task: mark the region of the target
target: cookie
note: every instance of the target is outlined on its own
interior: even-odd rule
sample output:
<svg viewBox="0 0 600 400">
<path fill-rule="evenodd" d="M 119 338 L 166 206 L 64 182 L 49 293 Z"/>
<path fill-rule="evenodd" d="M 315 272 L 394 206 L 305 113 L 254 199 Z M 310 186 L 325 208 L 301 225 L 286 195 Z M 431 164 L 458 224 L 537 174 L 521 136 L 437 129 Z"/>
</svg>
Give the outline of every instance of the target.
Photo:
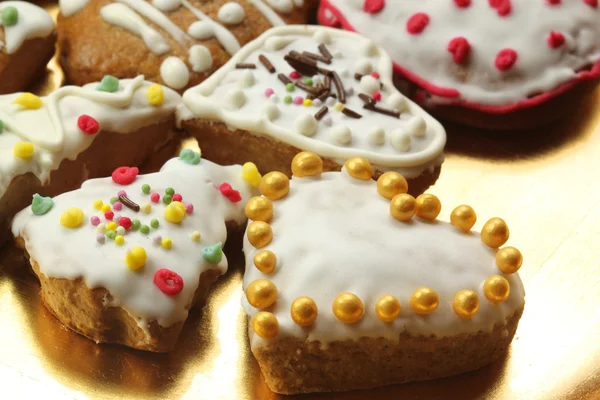
<svg viewBox="0 0 600 400">
<path fill-rule="evenodd" d="M 181 137 L 175 130 L 175 110 L 181 99 L 179 95 L 170 89 L 145 81 L 142 76 L 129 80 L 121 80 L 108 76 L 100 82 L 82 87 L 67 86 L 59 89 L 46 97 L 38 97 L 30 93 L 19 93 L 0 96 L 0 244 L 4 243 L 9 236 L 10 223 L 14 215 L 30 203 L 33 194 L 38 193 L 43 196 L 53 196 L 79 187 L 86 179 L 109 175 L 116 166 L 123 165 L 138 167 L 150 162 L 155 163 L 162 160 L 161 165 L 175 153 Z"/>
<path fill-rule="evenodd" d="M 403 96 L 392 84 L 392 62 L 385 52 L 371 41 L 357 34 L 329 28 L 299 25 L 273 28 L 245 47 L 223 67 L 200 85 L 185 92 L 179 116 L 182 127 L 195 136 L 201 145 L 211 143 L 204 156 L 220 164 L 238 163 L 251 159 L 263 173 L 276 169 L 291 176 L 290 162 L 301 149 L 311 151 L 321 156 L 326 170 L 340 170 L 342 160 L 361 155 L 372 163 L 375 177 L 388 170 L 398 171 L 407 178 L 413 191 L 422 191 L 437 180 L 442 162 L 446 136 L 442 126 L 418 106 Z"/>
<path fill-rule="evenodd" d="M 76 84 L 82 84 L 97 80 L 108 73 L 121 78 L 130 78 L 142 73 L 150 80 L 163 84 L 180 91 L 199 83 L 222 65 L 245 44 L 272 26 L 288 23 L 305 23 L 317 5 L 316 0 L 251 0 L 247 1 L 131 0 L 77 0 L 79 1 L 60 1 L 60 14 L 58 20 L 59 46 L 63 68 L 67 79 Z"/>
<path fill-rule="evenodd" d="M 62 324 L 98 343 L 116 343 L 142 350 L 161 352 L 170 350 L 174 346 L 191 307 L 200 302 L 212 282 L 227 271 L 227 259 L 222 250 L 229 229 L 239 229 L 245 223 L 244 204 L 252 194 L 252 187 L 243 179 L 241 166 L 222 167 L 201 159 L 199 154 L 185 149 L 179 157 L 168 161 L 158 174 L 137 175 L 138 170 L 126 167 L 116 168 L 111 177 L 86 181 L 80 189 L 52 198 L 35 195 L 31 206 L 16 215 L 12 230 L 29 256 L 34 271 L 40 280 L 43 302 Z"/>
<path fill-rule="evenodd" d="M 51 16 L 42 8 L 24 1 L 2 1 L 0 5 L 0 94 L 5 94 L 23 90 L 36 81 L 40 72 L 44 70 L 46 65 L 53 55 L 56 38 L 55 24 Z"/>
<path fill-rule="evenodd" d="M 464 124 L 493 129 L 526 129 L 548 124 L 571 113 L 596 86 L 600 75 L 600 24 L 600 11 L 596 1 L 579 0 L 566 2 L 554 1 L 539 1 L 532 4 L 507 0 L 491 2 L 449 1 L 441 3 L 434 0 L 416 2 L 373 0 L 323 0 L 318 18 L 323 25 L 339 26 L 362 33 L 389 52 L 395 63 L 396 71 L 405 79 L 411 82 L 414 97 L 435 115 Z"/>
<path fill-rule="evenodd" d="M 263 196 L 251 198 L 246 207 L 249 222 L 244 241 L 245 265 L 243 307 L 248 315 L 251 348 L 272 391 L 286 394 L 327 391 L 344 391 L 454 375 L 479 368 L 504 356 L 515 332 L 524 307 L 524 288 L 517 272 L 522 263 L 522 255 L 516 248 L 503 246 L 510 236 L 505 220 L 493 218 L 486 222 L 481 233 L 470 231 L 478 217 L 470 206 L 462 205 L 451 211 L 451 223 L 436 220 L 443 204 L 435 195 L 423 194 L 415 198 L 405 193 L 397 173 L 387 172 L 376 182 L 367 178 L 363 172 L 371 167 L 364 157 L 347 160 L 341 172 L 322 172 L 318 155 L 304 152 L 293 160 L 294 177 L 290 180 L 276 172 L 265 175 L 259 185 Z"/>
</svg>

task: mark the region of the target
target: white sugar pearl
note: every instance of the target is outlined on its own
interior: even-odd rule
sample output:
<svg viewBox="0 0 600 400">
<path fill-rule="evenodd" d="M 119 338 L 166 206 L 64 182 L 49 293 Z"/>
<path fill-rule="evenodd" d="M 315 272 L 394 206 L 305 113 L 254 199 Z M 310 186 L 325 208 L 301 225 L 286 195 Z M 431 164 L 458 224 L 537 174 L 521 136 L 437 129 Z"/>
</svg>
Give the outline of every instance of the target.
<svg viewBox="0 0 600 400">
<path fill-rule="evenodd" d="M 242 107 L 246 102 L 246 98 L 245 93 L 238 89 L 233 89 L 228 92 L 225 99 L 228 108 L 233 109 L 238 109 Z"/>
<path fill-rule="evenodd" d="M 270 96 L 269 100 L 273 103 L 278 103 L 279 101 L 279 97 L 277 95 L 273 94 L 274 95 Z"/>
<path fill-rule="evenodd" d="M 322 121 L 326 126 L 331 126 L 332 124 L 332 120 L 330 116 L 327 116 L 323 118 Z"/>
<path fill-rule="evenodd" d="M 412 142 L 410 134 L 403 129 L 400 128 L 392 131 L 390 140 L 393 146 L 399 151 L 404 152 L 408 152 L 411 147 L 411 142 Z"/>
<path fill-rule="evenodd" d="M 152 240 L 155 245 L 161 245 L 162 241 L 162 237 L 159 235 L 155 236 L 154 236 Z"/>
<path fill-rule="evenodd" d="M 403 111 L 406 107 L 407 103 L 405 97 L 399 93 L 395 93 L 391 94 L 387 99 L 385 103 L 391 108 L 397 111 Z"/>
<path fill-rule="evenodd" d="M 313 106 L 317 107 L 321 107 L 323 104 L 323 102 L 319 99 L 314 99 L 312 105 L 313 103 Z"/>
<path fill-rule="evenodd" d="M 323 30 L 319 30 L 313 35 L 313 39 L 317 42 L 326 44 L 330 44 L 332 40 L 331 37 L 327 31 Z"/>
<path fill-rule="evenodd" d="M 238 25 L 243 21 L 245 17 L 245 13 L 244 8 L 237 3 L 233 2 L 227 2 L 221 6 L 217 14 L 219 21 L 225 24 L 230 25 Z"/>
<path fill-rule="evenodd" d="M 366 75 L 361 78 L 360 83 L 361 90 L 367 93 L 368 94 L 372 94 L 375 92 L 380 90 L 381 86 L 379 80 L 370 75 Z"/>
<path fill-rule="evenodd" d="M 102 223 L 100 223 L 97 227 L 97 232 L 102 234 L 106 233 L 107 229 L 106 224 Z"/>
<path fill-rule="evenodd" d="M 280 115 L 280 111 L 278 107 L 274 104 L 270 103 L 268 103 L 264 105 L 263 109 L 263 113 L 267 118 L 269 121 L 273 121 L 279 117 Z"/>
<path fill-rule="evenodd" d="M 368 137 L 368 141 L 370 144 L 377 145 L 383 145 L 385 142 L 385 132 L 383 128 L 379 127 L 375 127 L 370 129 L 367 135 Z"/>
<path fill-rule="evenodd" d="M 186 64 L 182 60 L 176 57 L 170 56 L 162 62 L 160 69 L 160 74 L 163 81 L 166 85 L 174 89 L 183 89 L 188 83 L 190 78 L 190 74 Z"/>
<path fill-rule="evenodd" d="M 327 106 L 331 107 L 336 104 L 337 100 L 335 98 L 331 97 L 327 97 L 326 102 L 325 102 Z"/>
<path fill-rule="evenodd" d="M 427 126 L 425 120 L 420 116 L 415 116 L 408 121 L 406 125 L 405 130 L 410 133 L 416 137 L 424 137 L 426 133 Z"/>
<path fill-rule="evenodd" d="M 119 226 L 118 228 L 117 226 L 116 232 L 117 234 L 122 236 L 126 234 L 126 230 L 123 226 Z"/>
<path fill-rule="evenodd" d="M 270 51 L 276 51 L 281 50 L 284 48 L 295 39 L 291 38 L 286 38 L 279 36 L 269 37 L 265 42 L 265 48 Z"/>
<path fill-rule="evenodd" d="M 249 88 L 255 85 L 255 78 L 253 72 L 250 70 L 246 70 L 244 71 L 243 71 L 240 77 L 239 82 L 240 87 L 245 88 Z"/>
<path fill-rule="evenodd" d="M 212 68 L 213 64 L 213 59 L 210 50 L 206 47 L 202 45 L 193 45 L 189 50 L 189 61 L 192 66 L 192 70 L 199 73 L 204 72 Z"/>
<path fill-rule="evenodd" d="M 318 122 L 312 114 L 304 113 L 297 117 L 296 122 L 296 128 L 298 132 L 305 136 L 312 136 L 317 133 L 318 126 Z"/>
<path fill-rule="evenodd" d="M 364 54 L 362 55 L 369 57 L 376 56 L 378 52 L 378 50 L 376 46 L 373 41 L 369 40 L 365 40 L 361 45 L 360 51 Z"/>
<path fill-rule="evenodd" d="M 349 144 L 352 140 L 352 134 L 351 130 L 348 126 L 344 125 L 340 125 L 335 127 L 331 129 L 330 134 L 335 142 L 345 145 Z"/>
<path fill-rule="evenodd" d="M 369 74 L 373 71 L 373 67 L 371 62 L 367 59 L 359 59 L 355 64 L 354 68 L 355 72 L 360 74 L 363 75 Z"/>
<path fill-rule="evenodd" d="M 214 28 L 210 21 L 196 21 L 189 26 L 188 30 L 188 34 L 192 37 L 199 40 L 205 40 L 214 37 Z"/>
</svg>

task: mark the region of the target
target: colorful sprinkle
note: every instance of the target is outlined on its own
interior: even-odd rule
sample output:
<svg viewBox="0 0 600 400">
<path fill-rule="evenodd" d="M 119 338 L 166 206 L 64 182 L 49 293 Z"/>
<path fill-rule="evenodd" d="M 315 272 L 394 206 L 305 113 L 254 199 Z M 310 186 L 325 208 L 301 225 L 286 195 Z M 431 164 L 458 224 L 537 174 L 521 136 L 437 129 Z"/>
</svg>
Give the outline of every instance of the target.
<svg viewBox="0 0 600 400">
<path fill-rule="evenodd" d="M 182 196 L 179 194 L 174 194 L 172 197 L 172 201 L 181 202 L 182 200 Z"/>
<path fill-rule="evenodd" d="M 321 107 L 323 104 L 323 102 L 319 99 L 314 99 L 312 102 L 313 106 L 317 107 Z"/>
<path fill-rule="evenodd" d="M 114 240 L 116 237 L 116 231 L 112 230 L 107 230 L 106 233 L 106 237 L 107 237 L 112 240 Z"/>
<path fill-rule="evenodd" d="M 3 121 L 1 119 L 0 121 L 0 132 L 1 134 L 4 130 L 4 126 L 5 126 Z"/>
<path fill-rule="evenodd" d="M 121 211 L 123 207 L 123 204 L 120 202 L 118 201 L 113 204 L 113 206 L 114 210 L 119 211 Z"/>
<path fill-rule="evenodd" d="M 12 26 L 17 24 L 19 18 L 19 14 L 17 8 L 13 6 L 7 6 L 2 10 L 1 17 L 1 22 L 3 26 Z"/>
<path fill-rule="evenodd" d="M 312 78 L 308 77 L 307 77 L 303 79 L 303 83 L 309 86 L 313 86 L 314 83 Z"/>
<path fill-rule="evenodd" d="M 242 170 L 242 178 L 248 183 L 255 188 L 259 186 L 262 176 L 259 172 L 257 167 L 253 162 L 248 162 L 243 165 Z"/>
<path fill-rule="evenodd" d="M 273 103 L 278 103 L 279 101 L 279 97 L 275 94 L 270 97 L 270 101 Z"/>
<path fill-rule="evenodd" d="M 175 194 L 175 190 L 173 188 L 169 187 L 165 190 L 165 194 L 168 195 L 170 195 L 171 196 Z"/>
<path fill-rule="evenodd" d="M 506 71 L 510 70 L 517 61 L 518 55 L 516 51 L 512 49 L 509 48 L 501 50 L 496 57 L 495 64 L 496 68 L 501 71 Z"/>
<path fill-rule="evenodd" d="M 115 214 L 113 218 L 113 221 L 117 223 L 119 223 L 120 219 L 122 218 L 120 214 Z"/>
<path fill-rule="evenodd" d="M 455 37 L 448 43 L 447 50 L 451 53 L 453 57 L 453 61 L 457 64 L 461 64 L 465 62 L 469 55 L 471 50 L 471 46 L 467 39 L 463 37 Z"/>
<path fill-rule="evenodd" d="M 162 242 L 162 237 L 159 235 L 157 235 L 152 238 L 152 240 L 154 245 L 160 246 Z"/>
<path fill-rule="evenodd" d="M 201 159 L 201 154 L 190 149 L 183 149 L 180 153 L 179 158 L 180 156 L 180 160 L 187 164 L 192 165 L 196 165 L 200 163 Z"/>
<path fill-rule="evenodd" d="M 141 269 L 145 265 L 147 257 L 146 252 L 144 248 L 140 246 L 134 248 L 127 252 L 125 259 L 127 266 L 132 270 L 137 270 Z"/>
<path fill-rule="evenodd" d="M 161 242 L 161 246 L 166 249 L 171 249 L 172 247 L 172 240 L 169 238 L 163 238 Z"/>
<path fill-rule="evenodd" d="M 304 99 L 303 104 L 305 107 L 309 107 L 313 105 L 313 101 L 310 99 Z"/>
<path fill-rule="evenodd" d="M 103 201 L 99 199 L 95 199 L 97 200 L 94 200 L 93 205 L 94 209 L 99 210 L 101 210 L 103 205 Z"/>
<path fill-rule="evenodd" d="M 126 217 L 122 217 L 119 221 L 119 225 L 122 227 L 127 230 L 131 229 L 132 225 L 132 221 L 130 218 Z"/>
<path fill-rule="evenodd" d="M 159 225 L 159 221 L 156 219 L 152 219 L 150 224 L 152 228 L 157 229 L 158 229 Z"/>
<path fill-rule="evenodd" d="M 104 214 L 106 220 L 112 220 L 114 217 L 114 213 L 111 211 L 106 211 Z"/>
<path fill-rule="evenodd" d="M 287 104 L 291 104 L 293 101 L 292 97 L 288 95 L 287 94 L 284 98 L 284 103 Z"/>
<path fill-rule="evenodd" d="M 118 226 L 116 230 L 117 235 L 125 236 L 123 235 L 125 235 L 127 231 L 126 230 L 123 226 Z"/>
<path fill-rule="evenodd" d="M 201 240 L 201 236 L 200 232 L 196 231 L 195 231 L 190 234 L 190 238 L 195 242 L 200 242 Z"/>
<path fill-rule="evenodd" d="M 222 247 L 222 243 L 220 242 L 214 245 L 210 246 L 204 248 L 202 254 L 204 259 L 208 262 L 212 264 L 217 264 L 221 261 L 223 256 Z"/>
<path fill-rule="evenodd" d="M 379 101 L 377 102 L 381 101 L 382 97 L 381 93 L 379 92 L 374 92 L 372 96 L 374 100 Z"/>
<path fill-rule="evenodd" d="M 271 97 L 274 93 L 274 90 L 271 88 L 267 88 L 264 93 L 267 98 Z"/>
<path fill-rule="evenodd" d="M 224 196 L 230 201 L 233 203 L 236 203 L 242 200 L 242 198 L 239 192 L 239 191 L 234 190 L 230 184 L 228 183 L 224 183 L 220 185 L 219 189 Z"/>
<path fill-rule="evenodd" d="M 178 294 L 183 290 L 184 284 L 183 279 L 176 273 L 165 268 L 162 268 L 157 271 L 154 276 L 153 283 L 158 287 L 160 291 L 169 296 L 174 296 Z"/>
<path fill-rule="evenodd" d="M 380 74 L 377 72 L 373 72 L 370 74 L 373 78 L 377 79 L 380 79 Z"/>
<path fill-rule="evenodd" d="M 97 227 L 97 232 L 102 234 L 106 233 L 107 229 L 105 224 L 104 223 L 100 223 Z"/>
<path fill-rule="evenodd" d="M 164 213 L 164 217 L 168 222 L 175 223 L 180 223 L 184 218 L 186 214 L 186 209 L 185 205 L 178 201 L 174 201 L 165 208 Z M 159 222 L 156 220 L 152 220 L 154 221 Z"/>
<path fill-rule="evenodd" d="M 43 197 L 36 193 L 35 195 L 34 193 L 31 207 L 33 214 L 38 216 L 45 215 L 53 206 L 53 200 L 49 197 Z"/>
<path fill-rule="evenodd" d="M 136 178 L 139 173 L 139 169 L 136 167 L 120 167 L 116 169 L 112 174 L 112 178 L 114 182 L 120 185 L 128 185 L 132 183 Z"/>
<path fill-rule="evenodd" d="M 127 195 L 126 191 L 122 190 L 120 190 L 119 192 L 118 190 L 117 197 L 127 197 Z"/>
<path fill-rule="evenodd" d="M 124 237 L 121 235 L 117 235 L 114 240 L 115 240 L 115 244 L 120 246 L 124 244 L 125 242 Z"/>
<path fill-rule="evenodd" d="M 420 12 L 411 16 L 408 21 L 406 27 L 408 32 L 413 35 L 420 34 L 428 25 L 430 20 L 428 15 L 424 13 Z"/>
<path fill-rule="evenodd" d="M 302 76 L 301 75 L 300 73 L 296 71 L 292 71 L 289 75 L 290 78 L 293 79 L 298 79 Z"/>
<path fill-rule="evenodd" d="M 99 226 L 100 222 L 100 218 L 97 216 L 92 216 L 90 219 L 90 223 L 94 226 Z"/>
<path fill-rule="evenodd" d="M 104 214 L 105 213 L 111 210 L 112 209 L 110 204 L 104 204 L 101 206 L 101 210 Z"/>
<path fill-rule="evenodd" d="M 295 85 L 292 83 L 287 83 L 286 86 L 286 91 L 289 92 L 294 92 L 295 89 Z"/>
<path fill-rule="evenodd" d="M 60 218 L 60 222 L 64 227 L 72 229 L 79 227 L 83 223 L 84 213 L 80 208 L 72 207 L 63 212 Z"/>
<path fill-rule="evenodd" d="M 38 109 L 42 107 L 42 102 L 41 98 L 31 93 L 22 93 L 14 100 L 14 104 L 19 105 L 26 109 Z"/>
<path fill-rule="evenodd" d="M 363 9 L 366 13 L 371 14 L 375 14 L 380 12 L 385 6 L 385 0 L 365 0 L 363 7 Z"/>
<path fill-rule="evenodd" d="M 77 124 L 80 130 L 85 134 L 92 135 L 96 134 L 99 130 L 99 122 L 90 116 L 86 115 L 81 115 L 78 119 Z"/>
<path fill-rule="evenodd" d="M 303 104 L 303 100 L 305 100 L 300 96 L 296 96 L 295 98 L 294 96 L 293 102 L 294 104 L 299 105 Z"/>
<path fill-rule="evenodd" d="M 336 103 L 336 102 L 335 98 L 331 97 L 328 97 L 325 102 L 326 105 L 330 107 L 334 106 Z"/>
<path fill-rule="evenodd" d="M 150 227 L 146 225 L 142 225 L 140 229 L 140 232 L 143 234 L 147 235 L 150 231 Z"/>
<path fill-rule="evenodd" d="M 114 197 L 113 195 L 109 201 L 112 206 L 113 204 L 113 209 L 114 207 L 114 205 L 117 201 L 118 203 L 118 197 Z"/>
<path fill-rule="evenodd" d="M 158 203 L 160 200 L 160 195 L 157 193 L 153 193 L 151 196 L 151 201 L 155 203 Z"/>
<path fill-rule="evenodd" d="M 151 189 L 150 185 L 146 184 L 145 184 L 143 185 L 142 186 L 142 192 L 147 195 L 148 194 L 150 193 Z"/>
<path fill-rule="evenodd" d="M 135 219 L 132 221 L 132 225 L 131 229 L 132 231 L 136 231 L 140 229 L 141 225 L 141 222 L 137 219 Z"/>
<path fill-rule="evenodd" d="M 332 107 L 337 111 L 342 111 L 344 109 L 344 105 L 340 102 L 338 102 Z"/>
<path fill-rule="evenodd" d="M 102 244 L 106 243 L 105 242 L 105 235 L 103 234 L 98 234 L 96 238 L 97 243 Z"/>
<path fill-rule="evenodd" d="M 154 84 L 147 89 L 146 96 L 149 104 L 153 106 L 159 106 L 163 104 L 164 100 L 164 92 L 162 86 L 157 84 Z"/>
<path fill-rule="evenodd" d="M 169 204 L 172 202 L 172 197 L 169 195 L 164 195 L 162 199 L 163 203 L 168 205 Z"/>
<path fill-rule="evenodd" d="M 143 213 L 148 214 L 150 213 L 152 209 L 152 205 L 150 203 L 146 203 L 142 205 L 140 209 Z"/>
<path fill-rule="evenodd" d="M 17 142 L 13 148 L 13 152 L 16 157 L 23 159 L 27 159 L 32 157 L 34 153 L 34 148 L 33 144 L 26 142 L 21 141 Z"/>
<path fill-rule="evenodd" d="M 117 226 L 118 226 L 117 223 L 113 222 L 111 222 L 106 225 L 107 230 L 114 230 L 112 231 L 116 230 Z"/>
<path fill-rule="evenodd" d="M 187 215 L 188 214 L 192 214 L 194 210 L 194 208 L 193 204 L 189 203 L 186 203 L 185 206 Z"/>
<path fill-rule="evenodd" d="M 116 78 L 110 75 L 105 75 L 95 90 L 99 91 L 112 93 L 117 91 L 119 87 L 119 80 Z"/>
</svg>

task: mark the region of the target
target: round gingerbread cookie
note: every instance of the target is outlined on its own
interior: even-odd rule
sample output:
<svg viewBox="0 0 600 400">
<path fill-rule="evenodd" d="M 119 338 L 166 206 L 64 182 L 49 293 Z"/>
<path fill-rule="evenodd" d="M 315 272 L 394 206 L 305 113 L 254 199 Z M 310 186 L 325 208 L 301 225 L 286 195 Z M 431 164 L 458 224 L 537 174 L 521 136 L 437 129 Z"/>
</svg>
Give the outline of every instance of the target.
<svg viewBox="0 0 600 400">
<path fill-rule="evenodd" d="M 111 74 L 122 79 L 143 74 L 149 79 L 180 91 L 199 83 L 222 65 L 245 44 L 272 26 L 306 22 L 316 5 L 315 0 L 260 0 L 238 1 L 213 0 L 207 1 L 179 0 L 81 0 L 61 1 L 58 21 L 59 43 L 62 63 L 67 79 L 76 84 L 83 84 L 97 80 L 105 74 Z"/>
<path fill-rule="evenodd" d="M 473 2 L 469 0 L 419 1 L 323 0 L 319 14 L 320 23 L 327 25 L 339 26 L 365 34 L 390 53 L 396 64 L 395 68 L 401 77 L 411 83 L 410 93 L 422 104 L 441 117 L 485 128 L 500 129 L 530 128 L 548 123 L 568 113 L 595 86 L 600 73 L 600 11 L 596 0 L 516 2 L 510 0 Z"/>
</svg>

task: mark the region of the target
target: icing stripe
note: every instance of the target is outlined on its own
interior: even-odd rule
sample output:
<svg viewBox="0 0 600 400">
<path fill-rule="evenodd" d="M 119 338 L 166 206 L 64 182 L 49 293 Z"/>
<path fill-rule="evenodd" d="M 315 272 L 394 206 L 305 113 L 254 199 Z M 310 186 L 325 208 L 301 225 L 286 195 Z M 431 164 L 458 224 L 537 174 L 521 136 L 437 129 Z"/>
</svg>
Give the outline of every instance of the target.
<svg viewBox="0 0 600 400">
<path fill-rule="evenodd" d="M 292 12 L 294 8 L 294 4 L 293 4 L 292 0 L 265 0 L 269 5 L 272 8 L 283 14 L 288 14 Z"/>
<path fill-rule="evenodd" d="M 277 26 L 286 25 L 286 22 L 275 12 L 271 8 L 264 4 L 262 0 L 249 0 L 249 3 L 253 5 L 273 26 Z"/>
<path fill-rule="evenodd" d="M 88 4 L 89 0 L 59 0 L 59 7 L 61 12 L 65 17 L 69 17 L 79 12 Z"/>
</svg>

